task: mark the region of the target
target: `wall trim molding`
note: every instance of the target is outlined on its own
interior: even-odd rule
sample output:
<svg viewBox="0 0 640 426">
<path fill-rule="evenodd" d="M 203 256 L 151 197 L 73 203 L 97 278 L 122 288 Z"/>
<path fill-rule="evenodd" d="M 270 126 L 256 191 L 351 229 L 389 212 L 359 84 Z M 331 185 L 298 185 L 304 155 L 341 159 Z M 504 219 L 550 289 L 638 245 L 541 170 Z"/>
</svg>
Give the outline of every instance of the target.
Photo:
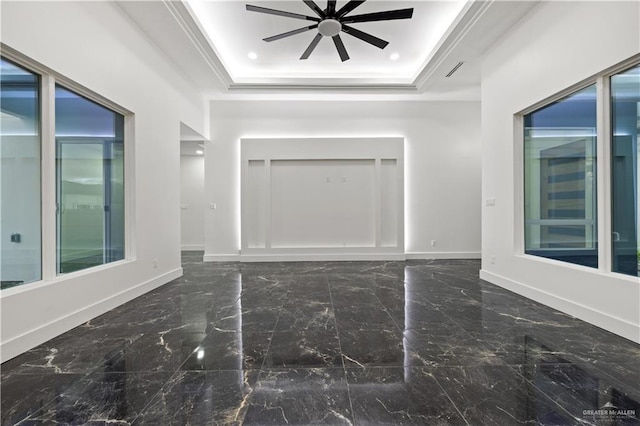
<svg viewBox="0 0 640 426">
<path fill-rule="evenodd" d="M 205 253 L 203 257 L 203 262 L 240 262 L 240 254 L 209 254 Z"/>
<path fill-rule="evenodd" d="M 629 322 L 567 299 L 545 292 L 522 283 L 494 273 L 482 269 L 480 272 L 480 278 L 491 283 L 538 302 L 573 316 L 610 332 L 640 344 L 640 325 Z"/>
<path fill-rule="evenodd" d="M 239 256 L 239 262 L 280 262 L 303 261 L 307 262 L 314 261 L 406 261 L 406 256 L 402 253 L 301 253 L 299 254 L 244 254 Z"/>
<path fill-rule="evenodd" d="M 442 259 L 481 259 L 481 251 L 473 251 L 471 252 L 407 252 L 405 257 L 409 260 L 419 260 Z"/>
<path fill-rule="evenodd" d="M 181 251 L 204 251 L 205 247 L 204 248 L 204 244 L 182 244 L 181 247 Z"/>
<path fill-rule="evenodd" d="M 146 281 L 73 312 L 58 318 L 50 322 L 11 339 L 0 343 L 0 362 L 4 362 L 29 350 L 92 319 L 169 282 L 183 275 L 183 269 L 180 267 Z"/>
</svg>

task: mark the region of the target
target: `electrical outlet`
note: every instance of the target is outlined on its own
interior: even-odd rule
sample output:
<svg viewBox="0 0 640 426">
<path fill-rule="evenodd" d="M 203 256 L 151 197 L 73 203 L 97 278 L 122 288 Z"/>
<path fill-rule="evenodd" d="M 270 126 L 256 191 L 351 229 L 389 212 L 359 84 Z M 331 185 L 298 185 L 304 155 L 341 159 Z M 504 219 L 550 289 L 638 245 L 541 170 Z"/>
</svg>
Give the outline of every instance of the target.
<svg viewBox="0 0 640 426">
<path fill-rule="evenodd" d="M 490 257 L 490 262 L 491 264 L 495 264 L 495 257 L 496 256 L 492 255 Z"/>
<path fill-rule="evenodd" d="M 155 258 L 153 260 L 153 268 L 157 268 L 158 266 L 158 260 L 159 259 Z"/>
<path fill-rule="evenodd" d="M 431 246 L 434 247 L 436 246 L 437 242 L 437 240 L 431 240 Z"/>
</svg>

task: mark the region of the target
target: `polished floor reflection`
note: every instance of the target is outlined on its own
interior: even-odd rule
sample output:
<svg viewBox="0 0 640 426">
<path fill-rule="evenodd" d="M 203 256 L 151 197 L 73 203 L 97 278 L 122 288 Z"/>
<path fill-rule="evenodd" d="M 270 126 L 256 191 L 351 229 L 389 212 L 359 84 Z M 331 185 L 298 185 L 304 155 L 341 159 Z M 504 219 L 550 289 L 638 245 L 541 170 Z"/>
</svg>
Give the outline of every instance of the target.
<svg viewBox="0 0 640 426">
<path fill-rule="evenodd" d="M 2 365 L 2 424 L 138 424 L 161 425 L 258 424 L 456 424 L 465 425 L 566 424 L 623 425 L 640 424 L 640 346 L 478 279 L 479 262 L 459 260 L 437 261 L 234 264 L 201 263 L 202 253 L 183 254 L 185 276 L 93 320 Z"/>
</svg>

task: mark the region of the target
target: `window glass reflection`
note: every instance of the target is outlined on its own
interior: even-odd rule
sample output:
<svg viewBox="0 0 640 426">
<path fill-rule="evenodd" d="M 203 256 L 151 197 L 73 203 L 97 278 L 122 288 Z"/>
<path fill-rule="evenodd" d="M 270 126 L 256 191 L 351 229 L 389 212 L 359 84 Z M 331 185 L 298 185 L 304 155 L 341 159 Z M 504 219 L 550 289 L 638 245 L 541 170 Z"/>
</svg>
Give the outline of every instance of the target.
<svg viewBox="0 0 640 426">
<path fill-rule="evenodd" d="M 638 186 L 640 182 L 640 176 L 638 172 L 638 161 L 640 148 L 638 144 L 638 135 L 640 131 L 640 65 L 611 77 L 612 145 L 612 202 L 613 258 L 612 271 L 635 276 L 639 276 L 640 254 L 640 220 L 639 216 L 640 204 Z"/>
<path fill-rule="evenodd" d="M 525 253 L 592 267 L 598 267 L 597 240 L 596 176 L 596 95 L 595 84 L 525 116 L 524 145 Z"/>
<path fill-rule="evenodd" d="M 0 110 L 0 150 L 1 166 L 0 170 L 1 190 L 0 210 L 1 223 L 0 232 L 1 262 L 0 277 L 2 289 L 41 280 L 41 205 L 39 80 L 38 76 L 1 57 L 0 62 Z"/>
<path fill-rule="evenodd" d="M 57 85 L 55 122 L 56 126 L 57 218 L 57 249 L 58 273 L 67 273 L 118 260 L 124 259 L 124 147 L 123 143 L 124 117 L 62 87 Z"/>
</svg>

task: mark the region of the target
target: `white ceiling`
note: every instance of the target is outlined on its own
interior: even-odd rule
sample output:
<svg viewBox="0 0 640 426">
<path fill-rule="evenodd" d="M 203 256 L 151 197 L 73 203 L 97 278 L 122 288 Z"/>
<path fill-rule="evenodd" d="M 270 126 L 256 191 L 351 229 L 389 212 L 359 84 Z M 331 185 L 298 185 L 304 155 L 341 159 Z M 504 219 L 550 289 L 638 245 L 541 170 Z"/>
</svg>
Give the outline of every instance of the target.
<svg viewBox="0 0 640 426">
<path fill-rule="evenodd" d="M 264 42 L 263 38 L 306 26 L 314 22 L 260 13 L 245 11 L 246 3 L 312 16 L 314 12 L 300 0 L 267 1 L 263 0 L 122 0 L 115 2 L 138 26 L 194 87 L 210 99 L 272 99 L 275 94 L 279 99 L 354 98 L 362 100 L 384 98 L 427 100 L 478 100 L 480 92 L 480 66 L 482 55 L 537 4 L 539 0 L 370 0 L 352 11 L 350 15 L 414 7 L 413 19 L 350 24 L 390 43 L 383 51 L 342 32 L 342 38 L 351 59 L 342 63 L 331 40 L 323 38 L 308 60 L 298 60 L 317 30 L 313 30 L 272 42 Z M 464 63 L 451 77 L 446 76 L 460 61 Z M 395 62 L 389 58 L 393 52 L 400 56 Z M 317 4 L 324 9 L 327 1 L 317 0 Z M 254 61 L 248 57 L 249 52 L 257 53 Z M 338 9 L 348 0 L 342 0 L 337 3 Z"/>
<path fill-rule="evenodd" d="M 314 12 L 300 0 L 276 1 L 253 0 L 243 1 L 234 1 L 187 0 L 195 17 L 199 21 L 232 79 L 236 82 L 263 82 L 275 79 L 285 80 L 298 79 L 338 79 L 349 78 L 383 80 L 388 83 L 411 83 L 424 66 L 429 55 L 465 5 L 466 0 L 391 1 L 369 0 L 352 11 L 346 16 L 398 9 L 414 8 L 412 19 L 356 23 L 352 26 L 389 42 L 385 49 L 380 49 L 343 32 L 340 34 L 350 59 L 342 63 L 331 39 L 324 36 L 307 61 L 299 59 L 319 30 L 315 29 L 271 42 L 264 42 L 263 38 L 315 24 L 309 21 L 248 11 L 244 5 L 249 4 L 315 17 Z M 326 0 L 317 0 L 316 4 L 322 9 L 326 9 Z M 337 9 L 346 4 L 345 0 L 337 2 Z M 390 59 L 393 53 L 399 55 L 397 60 Z M 255 53 L 256 59 L 249 59 L 250 52 Z"/>
</svg>

